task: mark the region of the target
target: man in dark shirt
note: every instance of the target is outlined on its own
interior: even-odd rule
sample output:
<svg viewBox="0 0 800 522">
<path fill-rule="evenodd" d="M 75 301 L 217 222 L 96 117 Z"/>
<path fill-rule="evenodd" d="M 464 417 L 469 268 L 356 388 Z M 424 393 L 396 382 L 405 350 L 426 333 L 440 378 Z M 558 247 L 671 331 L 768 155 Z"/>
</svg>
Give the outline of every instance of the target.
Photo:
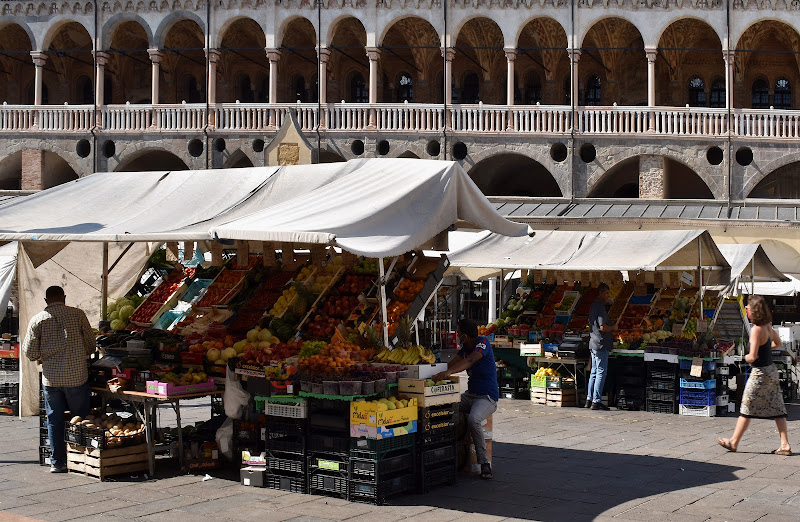
<svg viewBox="0 0 800 522">
<path fill-rule="evenodd" d="M 467 422 L 475 448 L 477 461 L 481 466 L 481 478 L 492 479 L 492 469 L 487 454 L 485 438 L 481 424 L 496 410 L 499 397 L 496 363 L 491 345 L 485 337 L 479 337 L 476 324 L 468 319 L 461 319 L 456 332 L 462 350 L 448 364 L 448 369 L 434 376 L 434 380 L 438 381 L 446 378 L 453 374 L 466 370 L 469 375 L 467 392 L 461 395 L 460 412 L 468 416 Z"/>
<path fill-rule="evenodd" d="M 598 296 L 591 306 L 589 316 L 590 334 L 591 372 L 587 387 L 587 398 L 585 407 L 594 410 L 609 410 L 607 406 L 602 403 L 602 394 L 607 372 L 609 353 L 613 344 L 613 338 L 611 332 L 616 329 L 611 323 L 605 307 L 609 299 L 610 289 L 606 283 L 601 283 L 598 287 Z"/>
</svg>

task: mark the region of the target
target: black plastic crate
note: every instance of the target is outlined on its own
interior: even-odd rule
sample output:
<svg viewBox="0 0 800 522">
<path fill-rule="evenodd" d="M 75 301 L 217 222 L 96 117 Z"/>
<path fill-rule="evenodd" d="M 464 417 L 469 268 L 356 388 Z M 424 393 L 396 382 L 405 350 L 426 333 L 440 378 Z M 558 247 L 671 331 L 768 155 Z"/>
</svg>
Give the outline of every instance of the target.
<svg viewBox="0 0 800 522">
<path fill-rule="evenodd" d="M 622 375 L 632 376 L 645 375 L 645 368 L 643 363 L 637 363 L 625 362 L 620 365 L 620 371 Z"/>
<path fill-rule="evenodd" d="M 306 460 L 305 456 L 298 456 L 269 453 L 267 457 L 266 465 L 269 472 L 277 475 L 298 474 L 306 474 Z"/>
<path fill-rule="evenodd" d="M 663 402 L 674 402 L 676 399 L 676 395 L 674 390 L 667 390 L 647 389 L 647 400 L 653 400 Z"/>
<path fill-rule="evenodd" d="M 350 482 L 350 501 L 362 502 L 379 505 L 384 504 L 388 498 L 410 491 L 414 488 L 415 482 L 415 477 L 413 473 L 408 473 L 388 480 L 375 483 L 352 480 Z"/>
<path fill-rule="evenodd" d="M 287 476 L 268 473 L 265 476 L 264 486 L 267 488 L 292 492 L 297 493 L 307 493 L 306 480 L 306 476 Z"/>
<path fill-rule="evenodd" d="M 417 433 L 417 438 L 416 436 L 418 446 L 424 448 L 428 446 L 444 444 L 445 443 L 454 443 L 458 437 L 458 431 L 457 433 L 458 426 L 454 426 L 454 427 L 446 429 L 429 432 L 423 432 Z"/>
<path fill-rule="evenodd" d="M 322 471 L 309 473 L 309 493 L 341 497 L 339 498 L 349 499 L 349 481 L 345 473 L 344 475 L 333 473 L 329 473 Z"/>
<path fill-rule="evenodd" d="M 431 469 L 421 468 L 418 470 L 417 485 L 417 491 L 420 493 L 427 493 L 436 487 L 456 484 L 458 474 L 456 462 L 451 464 Z"/>
<path fill-rule="evenodd" d="M 40 427 L 39 430 L 39 442 L 40 446 L 49 446 L 49 440 L 48 429 L 45 427 Z"/>
<path fill-rule="evenodd" d="M 330 433 L 313 431 L 308 438 L 308 449 L 309 453 L 314 452 L 349 456 L 350 450 L 350 439 L 349 434 L 346 436 L 338 432 Z"/>
<path fill-rule="evenodd" d="M 399 474 L 413 473 L 415 469 L 415 454 L 412 448 L 411 450 L 402 450 L 397 454 L 385 457 L 381 460 L 363 459 L 352 458 L 350 464 L 350 476 L 351 480 L 366 481 L 373 483 L 385 481 Z"/>
<path fill-rule="evenodd" d="M 645 399 L 646 389 L 642 386 L 621 386 L 617 388 L 617 395 L 621 396 Z"/>
<path fill-rule="evenodd" d="M 622 384 L 622 385 L 635 387 L 638 386 L 644 386 L 645 382 L 645 378 L 644 375 L 636 376 L 624 375 L 618 378 L 618 382 Z"/>
<path fill-rule="evenodd" d="M 44 409 L 40 409 L 39 420 L 39 424 L 40 428 L 44 427 L 45 429 L 47 426 L 47 417 L 46 413 Z"/>
<path fill-rule="evenodd" d="M 6 382 L 4 383 L 0 383 L 0 399 L 5 397 L 17 399 L 19 395 L 19 388 L 20 384 L 17 382 Z"/>
<path fill-rule="evenodd" d="M 618 409 L 630 411 L 639 411 L 643 408 L 645 400 L 640 397 L 618 396 L 616 400 L 616 406 Z"/>
<path fill-rule="evenodd" d="M 0 358 L 0 370 L 11 371 L 19 371 L 20 367 L 19 359 L 15 358 Z"/>
<path fill-rule="evenodd" d="M 19 404 L 17 398 L 12 400 L 7 400 L 0 402 L 0 415 L 7 416 L 18 416 L 19 412 Z"/>
<path fill-rule="evenodd" d="M 499 394 L 499 398 L 504 399 L 515 399 L 515 391 L 512 387 L 512 389 L 500 389 Z"/>
<path fill-rule="evenodd" d="M 439 447 L 431 447 L 420 452 L 419 455 L 420 464 L 421 468 L 426 469 L 433 467 L 437 467 L 445 463 L 455 463 L 457 456 L 456 443 L 447 443 L 437 446 Z"/>
<path fill-rule="evenodd" d="M 45 466 L 50 464 L 49 459 L 51 452 L 49 446 L 39 446 L 39 465 Z"/>
<path fill-rule="evenodd" d="M 347 475 L 350 467 L 350 457 L 348 456 L 323 453 L 314 453 L 307 456 L 308 473 L 314 473 L 320 471 L 327 473 Z"/>
<path fill-rule="evenodd" d="M 265 450 L 276 451 L 305 455 L 306 450 L 306 431 L 304 423 L 279 422 L 273 422 L 268 420 L 265 430 Z"/>
<path fill-rule="evenodd" d="M 652 389 L 663 390 L 675 390 L 675 379 L 665 380 L 652 379 L 648 379 L 647 383 L 647 387 Z"/>
<path fill-rule="evenodd" d="M 519 389 L 515 390 L 515 394 L 514 399 L 519 400 L 530 400 L 530 390 L 529 388 L 525 388 L 523 389 Z"/>
<path fill-rule="evenodd" d="M 234 420 L 233 425 L 233 438 L 236 443 L 244 445 L 258 444 L 260 438 L 260 428 L 257 423 L 246 421 Z"/>
<path fill-rule="evenodd" d="M 646 402 L 646 409 L 648 412 L 668 414 L 672 414 L 676 413 L 676 407 L 674 402 L 668 402 L 656 401 L 648 399 Z"/>
<path fill-rule="evenodd" d="M 449 429 L 455 427 L 459 419 L 459 403 L 455 403 L 438 406 L 427 407 L 419 409 L 418 420 L 418 432 L 423 433 Z M 513 394 L 516 389 L 511 389 Z"/>
<path fill-rule="evenodd" d="M 387 454 L 394 451 L 413 448 L 416 440 L 415 434 L 409 434 L 383 439 L 353 438 L 349 439 L 349 444 L 350 456 L 357 458 L 378 460 L 382 458 Z"/>
</svg>

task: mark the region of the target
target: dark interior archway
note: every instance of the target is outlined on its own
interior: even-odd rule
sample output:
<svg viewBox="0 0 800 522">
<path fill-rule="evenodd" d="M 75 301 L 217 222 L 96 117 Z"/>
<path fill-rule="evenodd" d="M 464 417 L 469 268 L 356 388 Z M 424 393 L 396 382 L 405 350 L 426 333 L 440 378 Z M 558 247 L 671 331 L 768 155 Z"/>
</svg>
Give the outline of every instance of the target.
<svg viewBox="0 0 800 522">
<path fill-rule="evenodd" d="M 630 198 L 634 199 L 639 197 L 640 157 L 636 156 L 622 161 L 608 170 L 589 192 L 588 198 Z M 685 165 L 669 158 L 665 158 L 664 165 L 664 180 L 665 186 L 664 199 L 713 199 L 713 194 L 704 181 L 691 169 Z"/>
<path fill-rule="evenodd" d="M 482 160 L 469 171 L 470 176 L 484 194 L 494 196 L 562 197 L 562 193 L 555 179 L 545 167 L 533 159 L 517 154 L 503 154 Z"/>
<path fill-rule="evenodd" d="M 795 162 L 779 168 L 769 174 L 757 184 L 749 194 L 748 197 L 755 198 L 783 199 L 800 199 L 800 162 Z"/>
<path fill-rule="evenodd" d="M 175 155 L 169 152 L 161 150 L 142 151 L 142 153 L 121 163 L 114 171 L 129 172 L 162 171 L 185 170 L 190 170 L 184 161 Z"/>
</svg>

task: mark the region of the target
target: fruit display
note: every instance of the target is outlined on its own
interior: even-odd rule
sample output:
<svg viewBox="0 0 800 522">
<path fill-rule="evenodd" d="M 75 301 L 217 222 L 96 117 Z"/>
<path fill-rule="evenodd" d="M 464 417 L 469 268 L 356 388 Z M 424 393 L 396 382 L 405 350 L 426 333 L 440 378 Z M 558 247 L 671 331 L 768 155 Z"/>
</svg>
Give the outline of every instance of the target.
<svg viewBox="0 0 800 522">
<path fill-rule="evenodd" d="M 144 436 L 145 428 L 143 424 L 136 421 L 132 418 L 123 418 L 115 413 L 90 413 L 85 419 L 79 416 L 75 416 L 70 419 L 69 424 L 73 426 L 84 426 L 87 428 L 97 430 L 104 430 L 105 442 L 105 448 L 112 448 L 120 446 L 124 444 L 129 444 L 139 440 Z"/>
<path fill-rule="evenodd" d="M 392 301 L 387 306 L 388 328 L 389 337 L 394 336 L 401 318 L 407 313 L 410 307 L 409 304 L 397 301 Z"/>
<path fill-rule="evenodd" d="M 373 276 L 347 274 L 339 283 L 337 287 L 337 292 L 342 295 L 356 296 L 369 289 L 369 287 L 373 284 L 374 280 Z"/>
<path fill-rule="evenodd" d="M 409 279 L 403 279 L 394 290 L 394 295 L 396 300 L 407 303 L 411 302 L 423 288 L 425 284 L 425 281 L 416 281 Z"/>
<path fill-rule="evenodd" d="M 611 285 L 609 296 L 613 299 L 613 303 L 608 313 L 610 319 L 612 324 L 618 321 L 622 315 L 634 290 L 635 286 L 631 281 L 622 285 Z"/>
<path fill-rule="evenodd" d="M 424 363 L 429 364 L 435 363 L 436 359 L 435 355 L 428 349 L 422 346 L 416 345 L 408 347 L 397 347 L 392 350 L 385 348 L 375 355 L 373 359 L 374 362 L 390 363 L 411 365 Z"/>
<path fill-rule="evenodd" d="M 224 309 L 200 309 L 196 308 L 191 311 L 186 318 L 177 324 L 178 333 L 184 336 L 205 334 L 214 323 L 221 324 L 233 315 L 232 311 Z"/>
<path fill-rule="evenodd" d="M 342 375 L 349 375 L 349 370 L 351 366 L 363 360 L 363 356 L 359 346 L 349 342 L 334 342 L 327 345 L 323 348 L 317 354 L 300 360 L 298 364 L 299 371 L 311 374 L 320 374 L 324 373 Z"/>
<path fill-rule="evenodd" d="M 158 381 L 172 384 L 178 386 L 183 386 L 202 383 L 208 381 L 208 377 L 206 373 L 201 371 L 195 371 L 191 368 L 182 373 L 170 372 L 159 376 Z"/>
<path fill-rule="evenodd" d="M 576 296 L 566 295 L 562 299 L 562 301 L 556 305 L 555 310 L 560 311 L 567 311 L 571 310 L 572 306 L 576 300 Z"/>
<path fill-rule="evenodd" d="M 317 295 L 323 292 L 334 282 L 336 277 L 335 274 L 322 274 L 315 278 L 314 281 L 309 288 L 312 293 Z"/>
<path fill-rule="evenodd" d="M 374 405 L 374 409 L 379 412 L 383 411 L 406 408 L 409 407 L 415 407 L 419 404 L 416 398 L 404 399 L 399 399 L 393 396 L 370 401 L 363 401 L 369 404 Z M 402 428 L 394 428 L 397 429 L 404 429 Z"/>
<path fill-rule="evenodd" d="M 379 270 L 378 263 L 377 259 L 371 259 L 359 258 L 356 263 L 352 270 L 355 274 L 368 275 L 373 276 L 377 275 Z"/>
<path fill-rule="evenodd" d="M 205 293 L 197 305 L 199 307 L 208 307 L 226 304 L 235 295 L 247 272 L 246 270 L 230 270 L 225 268 L 217 277 L 211 285 L 207 288 Z"/>
<path fill-rule="evenodd" d="M 132 302 L 127 303 L 119 301 L 109 309 L 109 320 L 114 321 L 118 319 L 125 322 L 129 321 L 140 326 L 146 326 L 152 324 L 158 317 L 159 312 L 164 308 L 164 304 L 168 302 L 176 292 L 180 290 L 185 281 L 195 276 L 195 268 L 184 268 L 178 265 L 144 300 L 135 311 L 131 310 Z M 112 329 L 123 329 L 115 328 L 112 324 Z"/>
<path fill-rule="evenodd" d="M 541 367 L 533 374 L 536 376 L 541 376 L 558 377 L 562 375 L 554 369 L 550 367 Z"/>
</svg>

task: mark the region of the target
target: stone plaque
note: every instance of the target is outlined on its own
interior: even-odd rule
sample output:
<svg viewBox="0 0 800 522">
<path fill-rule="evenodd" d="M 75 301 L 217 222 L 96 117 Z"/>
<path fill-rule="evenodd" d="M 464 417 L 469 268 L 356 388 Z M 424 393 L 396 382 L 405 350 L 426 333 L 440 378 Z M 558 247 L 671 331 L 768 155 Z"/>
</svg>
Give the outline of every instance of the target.
<svg viewBox="0 0 800 522">
<path fill-rule="evenodd" d="M 294 143 L 284 143 L 279 145 L 278 150 L 278 165 L 298 165 L 300 160 L 300 149 L 298 144 Z"/>
</svg>

